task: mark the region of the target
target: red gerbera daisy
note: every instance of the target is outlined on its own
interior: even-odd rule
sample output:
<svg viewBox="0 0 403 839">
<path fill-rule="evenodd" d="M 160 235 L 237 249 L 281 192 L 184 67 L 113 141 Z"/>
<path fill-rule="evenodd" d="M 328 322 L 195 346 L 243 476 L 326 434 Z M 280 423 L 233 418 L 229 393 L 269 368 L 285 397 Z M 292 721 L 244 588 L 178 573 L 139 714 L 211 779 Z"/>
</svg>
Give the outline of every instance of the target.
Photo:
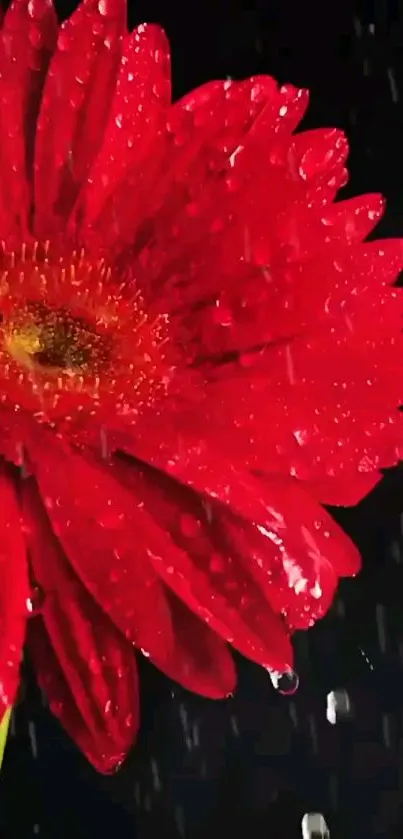
<svg viewBox="0 0 403 839">
<path fill-rule="evenodd" d="M 333 204 L 336 190 L 345 183 L 346 140 L 338 130 L 318 130 L 292 135 L 307 105 L 307 93 L 265 77 L 208 83 L 171 106 L 168 46 L 157 26 L 141 26 L 128 35 L 122 0 L 89 0 L 59 29 L 49 0 L 16 0 L 4 20 L 0 48 L 0 240 L 0 499 L 1 509 L 0 615 L 1 623 L 0 694 L 4 710 L 14 701 L 24 636 L 52 709 L 93 764 L 103 772 L 116 766 L 134 741 L 139 720 L 134 646 L 181 685 L 209 697 L 225 697 L 235 686 L 234 666 L 227 644 L 274 672 L 292 668 L 291 632 L 309 626 L 329 608 L 339 576 L 356 574 L 360 564 L 356 549 L 320 504 L 354 504 L 380 480 L 379 468 L 394 465 L 399 458 L 400 314 L 392 284 L 403 265 L 402 241 L 363 242 L 381 216 L 383 204 L 378 194 Z"/>
</svg>

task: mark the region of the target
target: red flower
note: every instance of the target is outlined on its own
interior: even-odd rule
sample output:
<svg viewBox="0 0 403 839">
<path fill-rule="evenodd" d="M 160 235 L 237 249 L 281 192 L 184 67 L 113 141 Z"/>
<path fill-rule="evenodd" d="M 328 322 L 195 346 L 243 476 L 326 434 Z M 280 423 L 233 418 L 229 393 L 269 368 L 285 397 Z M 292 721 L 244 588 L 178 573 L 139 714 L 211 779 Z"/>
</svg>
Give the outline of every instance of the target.
<svg viewBox="0 0 403 839">
<path fill-rule="evenodd" d="M 134 645 L 167 675 L 204 696 L 225 697 L 234 687 L 236 673 L 227 642 L 250 659 L 275 672 L 292 667 L 291 631 L 309 626 L 329 608 L 339 578 L 359 570 L 358 552 L 320 504 L 356 504 L 380 479 L 379 469 L 397 463 L 400 450 L 400 308 L 392 284 L 403 265 L 402 241 L 363 242 L 382 215 L 383 201 L 377 194 L 333 204 L 335 193 L 345 182 L 346 141 L 338 130 L 318 130 L 292 135 L 307 105 L 307 93 L 264 77 L 206 84 L 171 107 L 168 50 L 164 35 L 156 26 L 142 26 L 127 35 L 122 0 L 87 0 L 60 30 L 48 0 L 16 0 L 5 18 L 1 34 L 0 349 L 0 498 L 1 510 L 0 614 L 1 626 L 0 685 L 4 709 L 13 703 L 24 636 L 53 710 L 92 763 L 103 772 L 115 767 L 134 741 L 139 720 Z"/>
</svg>

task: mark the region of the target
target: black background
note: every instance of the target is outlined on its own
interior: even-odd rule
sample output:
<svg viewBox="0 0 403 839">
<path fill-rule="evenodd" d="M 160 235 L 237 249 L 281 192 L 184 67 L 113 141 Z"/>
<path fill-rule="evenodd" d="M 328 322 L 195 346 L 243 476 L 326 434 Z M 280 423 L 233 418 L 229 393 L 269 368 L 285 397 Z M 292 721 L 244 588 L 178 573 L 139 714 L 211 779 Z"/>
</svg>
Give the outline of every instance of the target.
<svg viewBox="0 0 403 839">
<path fill-rule="evenodd" d="M 0 784 L 0 839 L 22 839 L 38 835 L 47 839 L 97 839 L 105 837 L 153 839 L 210 839 L 237 834 L 256 839 L 291 839 L 301 836 L 300 821 L 307 810 L 324 813 L 334 839 L 368 839 L 403 835 L 403 616 L 403 472 L 395 469 L 375 492 L 356 509 L 334 513 L 362 550 L 365 568 L 357 580 L 344 583 L 332 613 L 308 634 L 296 639 L 300 689 L 294 697 L 277 696 L 263 670 L 239 660 L 239 690 L 228 702 L 212 703 L 179 690 L 142 661 L 142 734 L 133 755 L 116 777 L 97 777 L 75 750 L 45 709 L 29 675 L 26 699 L 18 707 Z M 351 179 L 345 194 L 381 190 L 389 200 L 388 211 L 379 229 L 380 235 L 403 235 L 403 11 L 398 2 L 378 2 L 255 0 L 249 4 L 220 0 L 182 5 L 181 0 L 138 0 L 129 11 L 132 25 L 147 20 L 162 23 L 170 37 L 173 55 L 174 91 L 177 96 L 214 77 L 242 77 L 261 72 L 311 89 L 311 104 L 305 127 L 338 126 L 347 130 L 351 143 Z M 330 727 L 325 716 L 325 694 L 338 687 L 348 691 L 353 714 Z M 74 8 L 62 7 L 64 17 Z"/>
</svg>

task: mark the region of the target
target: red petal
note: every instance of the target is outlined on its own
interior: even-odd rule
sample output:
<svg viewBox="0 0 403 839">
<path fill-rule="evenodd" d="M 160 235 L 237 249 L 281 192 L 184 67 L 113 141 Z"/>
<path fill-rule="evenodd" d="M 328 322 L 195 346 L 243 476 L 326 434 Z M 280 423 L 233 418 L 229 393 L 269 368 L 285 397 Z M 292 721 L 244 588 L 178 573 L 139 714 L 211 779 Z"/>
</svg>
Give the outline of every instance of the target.
<svg viewBox="0 0 403 839">
<path fill-rule="evenodd" d="M 99 716 L 90 728 L 82 716 L 65 674 L 53 649 L 41 618 L 37 617 L 31 620 L 28 627 L 27 642 L 40 686 L 48 698 L 51 710 L 77 745 L 97 771 L 107 774 L 117 770 L 125 756 L 130 742 L 134 738 L 138 712 L 137 683 L 134 654 L 133 655 L 130 671 L 131 684 L 126 683 L 126 690 L 121 688 L 113 693 L 121 698 L 127 699 L 129 692 L 134 698 L 127 716 L 127 735 L 124 739 L 126 744 L 123 751 L 118 751 L 116 740 L 108 735 L 109 716 L 116 719 L 117 708 L 111 703 L 109 712 L 104 712 L 104 726 Z M 122 735 L 124 724 L 122 719 Z"/>
<path fill-rule="evenodd" d="M 382 479 L 383 475 L 377 471 L 366 473 L 350 473 L 344 478 L 324 478 L 320 480 L 304 483 L 304 486 L 309 493 L 323 504 L 331 506 L 355 506 L 372 491 Z"/>
<path fill-rule="evenodd" d="M 155 656 L 150 656 L 151 662 L 172 679 L 194 693 L 213 699 L 225 698 L 234 690 L 236 682 L 236 670 L 232 657 L 225 644 L 209 627 L 198 618 L 177 598 L 172 593 L 166 592 L 171 607 L 175 641 L 175 646 L 169 660 L 164 660 Z"/>
<path fill-rule="evenodd" d="M 42 436 L 38 443 L 31 441 L 29 448 L 39 486 L 53 529 L 77 575 L 104 611 L 136 646 L 164 657 L 169 655 L 173 642 L 170 613 L 159 578 L 149 561 L 147 553 L 149 547 L 147 529 L 142 531 L 141 514 L 133 500 L 101 466 L 91 463 L 59 444 L 49 436 Z"/>
<path fill-rule="evenodd" d="M 280 552 L 273 541 L 273 534 L 262 527 L 244 521 L 234 516 L 223 515 L 219 525 L 223 542 L 237 558 L 238 562 L 242 562 L 261 588 L 274 611 L 285 618 L 290 629 L 307 629 L 326 613 L 332 602 L 338 582 L 335 569 L 327 557 L 322 553 L 318 544 L 312 537 L 311 531 L 305 525 L 301 525 L 301 534 L 306 544 L 302 550 L 298 531 L 291 522 L 287 521 L 287 547 Z M 295 548 L 292 553 L 292 542 Z"/>
<path fill-rule="evenodd" d="M 170 103 L 170 63 L 169 46 L 164 31 L 157 26 L 144 24 L 140 26 L 124 40 L 119 74 L 102 145 L 79 203 L 78 212 L 85 217 L 85 224 L 90 225 L 101 210 L 104 203 L 130 169 L 130 179 L 137 179 L 137 191 L 142 177 L 142 171 L 152 167 L 151 153 L 158 133 L 165 124 L 167 109 Z M 120 237 L 120 218 L 115 209 L 115 222 L 106 226 L 105 233 L 115 239 Z M 133 214 L 135 207 L 131 206 L 130 215 L 125 208 L 122 223 L 129 214 L 135 224 Z M 128 186 L 125 178 L 126 199 Z"/>
<path fill-rule="evenodd" d="M 65 222 L 101 143 L 115 86 L 121 51 L 121 36 L 125 27 L 126 6 L 123 0 L 107 0 L 101 4 L 96 0 L 85 0 L 61 27 L 56 50 L 47 78 L 38 122 L 35 163 L 35 231 L 37 236 L 48 237 L 60 228 L 65 229 Z"/>
<path fill-rule="evenodd" d="M 0 98 L 1 104 L 0 123 L 1 127 L 0 172 L 1 194 L 7 198 L 0 211 L 1 233 L 2 239 L 14 231 L 23 237 L 27 235 L 32 196 L 32 171 L 36 120 L 44 82 L 51 54 L 55 46 L 58 26 L 54 10 L 49 0 L 14 0 L 6 16 L 0 38 Z"/>
<path fill-rule="evenodd" d="M 292 649 L 282 620 L 275 616 L 250 575 L 214 538 L 213 527 L 202 500 L 194 493 L 163 475 L 139 468 L 138 464 L 114 461 L 113 467 L 116 475 L 131 491 L 133 500 L 141 498 L 145 509 L 150 516 L 148 527 L 149 531 L 150 559 L 166 584 L 195 614 L 223 638 L 250 659 L 272 669 L 283 670 L 292 664 Z M 151 548 L 153 531 L 158 540 L 155 549 Z"/>
<path fill-rule="evenodd" d="M 290 242 L 290 234 L 293 230 L 292 245 L 293 257 L 301 260 L 306 259 L 310 260 L 321 253 L 332 251 L 334 256 L 339 255 L 343 245 L 353 245 L 363 241 L 371 232 L 381 219 L 386 203 L 380 194 L 367 194 L 331 204 L 311 204 L 307 201 L 292 206 L 288 219 L 279 221 L 278 226 L 278 233 L 279 239 L 285 235 L 286 241 Z M 328 284 L 326 276 L 326 288 Z"/>
<path fill-rule="evenodd" d="M 241 83 L 213 82 L 196 91 L 173 105 L 165 116 L 166 130 L 159 147 L 151 146 L 146 175 L 135 166 L 113 196 L 110 206 L 106 207 L 99 224 L 105 235 L 110 237 L 114 219 L 119 219 L 119 236 L 131 245 L 136 236 L 138 251 L 146 247 L 148 283 L 152 279 L 153 271 L 148 252 L 151 239 L 156 272 L 163 253 L 158 246 L 164 235 L 172 236 L 174 218 L 176 223 L 180 211 L 184 217 L 184 223 L 193 221 L 186 211 L 189 200 L 192 204 L 209 184 L 222 191 L 219 176 L 243 136 L 264 105 L 277 92 L 277 85 L 271 78 L 251 79 Z M 189 246 L 189 229 L 185 240 L 175 228 L 174 242 Z M 146 237 L 138 235 L 138 224 L 146 220 L 148 229 Z M 165 256 L 165 260 L 174 257 L 173 247 Z M 132 213 L 126 211 L 129 193 Z"/>
<path fill-rule="evenodd" d="M 111 771 L 124 757 L 133 743 L 138 729 L 139 717 L 137 686 L 137 672 L 134 651 L 100 609 L 69 567 L 51 528 L 34 482 L 28 478 L 21 485 L 23 512 L 27 533 L 27 539 L 34 580 L 43 592 L 42 620 L 74 704 L 93 741 L 88 757 L 102 771 Z M 82 746 L 81 726 L 77 727 L 74 716 L 70 719 L 68 707 L 63 707 L 58 715 L 78 744 Z"/>
<path fill-rule="evenodd" d="M 168 426 L 163 440 L 160 435 L 158 446 L 150 439 L 133 440 L 131 447 L 127 441 L 125 449 L 199 492 L 219 501 L 242 517 L 264 527 L 275 545 L 283 545 L 286 551 L 289 544 L 291 557 L 297 544 L 302 556 L 311 555 L 313 543 L 316 550 L 328 559 L 335 568 L 337 574 L 354 575 L 360 568 L 360 557 L 354 545 L 331 518 L 303 488 L 296 480 L 278 477 L 271 480 L 260 480 L 247 473 L 239 463 L 228 461 L 204 441 L 198 441 L 178 435 Z"/>
<path fill-rule="evenodd" d="M 177 103 L 168 115 L 169 134 L 160 150 L 159 170 L 151 190 L 149 180 L 147 201 L 142 194 L 142 216 L 147 222 L 147 233 L 136 242 L 142 265 L 147 267 L 147 283 L 155 286 L 169 285 L 177 271 L 177 262 L 189 282 L 189 265 L 195 266 L 205 251 L 205 240 L 215 239 L 210 235 L 225 230 L 234 214 L 234 192 L 229 187 L 233 166 L 233 155 L 237 154 L 242 161 L 240 168 L 237 155 L 237 187 L 238 203 L 242 203 L 245 185 L 256 184 L 256 159 L 276 136 L 289 134 L 300 120 L 307 105 L 307 92 L 285 85 L 278 90 L 269 77 L 257 77 L 238 83 L 222 83 L 220 96 L 218 86 L 211 85 L 212 99 L 210 109 L 197 100 L 188 111 Z M 135 220 L 126 213 L 128 199 L 138 207 L 138 176 L 135 170 L 135 178 L 129 178 L 114 197 L 111 207 L 100 223 L 104 236 L 109 236 L 114 217 L 119 220 L 119 236 L 122 241 L 133 242 L 139 214 L 136 208 Z"/>
<path fill-rule="evenodd" d="M 25 633 L 27 614 L 27 600 L 29 592 L 26 555 L 18 503 L 11 478 L 6 468 L 1 463 L 0 471 L 0 614 L 0 719 L 5 710 L 12 705 L 19 682 L 19 670 Z"/>
</svg>

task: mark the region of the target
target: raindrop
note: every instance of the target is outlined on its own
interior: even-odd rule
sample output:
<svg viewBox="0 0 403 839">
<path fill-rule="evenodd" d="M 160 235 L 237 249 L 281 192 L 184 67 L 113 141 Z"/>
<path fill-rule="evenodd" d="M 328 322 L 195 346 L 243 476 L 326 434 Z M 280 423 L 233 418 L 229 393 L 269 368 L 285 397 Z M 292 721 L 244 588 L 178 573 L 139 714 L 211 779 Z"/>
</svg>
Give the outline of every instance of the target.
<svg viewBox="0 0 403 839">
<path fill-rule="evenodd" d="M 179 833 L 181 837 L 185 837 L 185 825 L 184 812 L 182 806 L 176 806 L 174 812 L 175 822 Z"/>
<path fill-rule="evenodd" d="M 288 707 L 289 709 L 289 715 L 294 727 L 297 729 L 298 727 L 298 719 L 297 710 L 296 706 L 294 702 L 290 702 Z"/>
<path fill-rule="evenodd" d="M 193 744 L 196 748 L 200 745 L 199 734 L 199 726 L 197 722 L 194 722 L 192 726 L 192 730 Z"/>
<path fill-rule="evenodd" d="M 394 68 L 388 67 L 387 72 L 389 83 L 391 94 L 392 102 L 395 104 L 399 101 L 399 93 L 393 69 Z"/>
<path fill-rule="evenodd" d="M 272 684 L 276 691 L 282 695 L 292 695 L 297 691 L 299 684 L 299 677 L 295 670 L 290 669 L 282 673 L 272 670 L 268 670 Z"/>
<path fill-rule="evenodd" d="M 385 610 L 383 605 L 378 603 L 376 606 L 376 620 L 378 635 L 379 646 L 382 653 L 385 653 L 386 649 L 386 635 L 385 614 Z"/>
<path fill-rule="evenodd" d="M 161 780 L 159 772 L 159 768 L 157 763 L 155 759 L 151 759 L 151 770 L 152 776 L 153 786 L 156 791 L 160 791 L 161 789 Z"/>
<path fill-rule="evenodd" d="M 42 588 L 38 584 L 34 584 L 31 586 L 30 595 L 26 601 L 26 607 L 29 617 L 35 617 L 42 609 L 44 604 L 45 598 L 45 594 Z"/>
<path fill-rule="evenodd" d="M 137 807 L 139 807 L 141 802 L 141 792 L 139 783 L 135 783 L 134 788 L 134 797 Z"/>
<path fill-rule="evenodd" d="M 318 752 L 318 741 L 316 723 L 314 715 L 309 715 L 308 721 L 309 731 L 312 743 L 313 750 L 314 754 Z"/>
<path fill-rule="evenodd" d="M 362 648 L 358 648 L 360 653 L 363 657 L 368 668 L 372 671 L 374 670 L 374 667 L 372 663 L 365 652 Z"/>
<path fill-rule="evenodd" d="M 305 813 L 302 819 L 301 826 L 303 839 L 329 839 L 330 833 L 323 815 L 319 813 Z"/>
<path fill-rule="evenodd" d="M 334 808 L 337 808 L 339 800 L 339 780 L 337 774 L 335 774 L 330 778 L 329 785 L 329 791 L 331 800 L 333 804 Z"/>
<path fill-rule="evenodd" d="M 188 714 L 186 709 L 184 705 L 180 703 L 179 708 L 179 714 L 183 730 L 186 736 L 188 733 Z"/>
<path fill-rule="evenodd" d="M 235 736 L 239 736 L 239 729 L 238 720 L 236 716 L 231 716 L 230 721 L 231 727 L 233 732 Z"/>
<path fill-rule="evenodd" d="M 349 715 L 351 711 L 351 705 L 349 697 L 347 693 L 344 689 L 337 689 L 330 692 L 327 696 L 326 718 L 330 724 L 334 725 L 338 721 L 340 717 L 345 717 Z"/>
<path fill-rule="evenodd" d="M 28 721 L 28 731 L 31 749 L 32 755 L 35 760 L 38 756 L 37 741 L 36 732 L 36 727 L 33 721 Z"/>
<path fill-rule="evenodd" d="M 390 719 L 385 713 L 382 717 L 382 727 L 383 739 L 385 744 L 387 748 L 391 747 L 392 740 L 391 733 Z"/>
</svg>

